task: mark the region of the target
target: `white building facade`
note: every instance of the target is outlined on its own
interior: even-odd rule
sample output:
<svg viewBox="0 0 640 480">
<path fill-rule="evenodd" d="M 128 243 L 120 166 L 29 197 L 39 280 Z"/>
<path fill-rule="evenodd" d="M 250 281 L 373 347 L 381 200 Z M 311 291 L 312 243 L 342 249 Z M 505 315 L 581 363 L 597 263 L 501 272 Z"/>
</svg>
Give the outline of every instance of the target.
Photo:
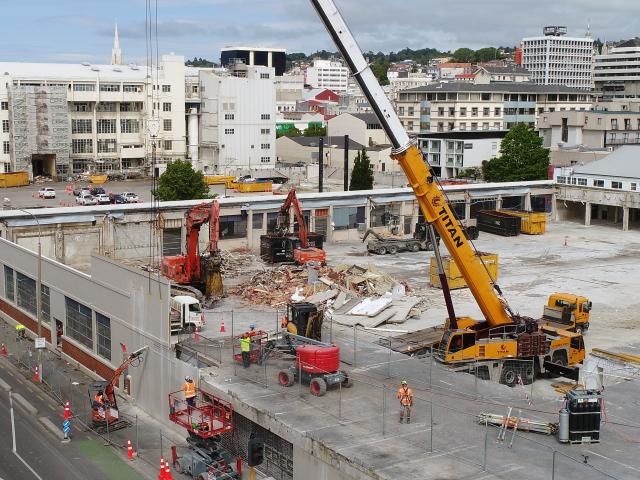
<svg viewBox="0 0 640 480">
<path fill-rule="evenodd" d="M 603 100 L 640 100 L 640 38 L 634 38 L 615 47 L 610 47 L 605 44 L 600 55 L 595 55 L 593 68 L 594 86 L 596 90 L 602 92 Z"/>
<path fill-rule="evenodd" d="M 276 161 L 275 149 L 276 129 L 276 89 L 274 81 L 275 72 L 273 68 L 238 64 L 230 73 L 225 75 L 208 70 L 201 70 L 199 75 L 201 104 L 199 119 L 199 159 L 194 167 L 206 173 L 232 174 L 239 169 L 259 169 L 274 168 Z"/>
<path fill-rule="evenodd" d="M 315 59 L 312 66 L 307 68 L 306 73 L 306 83 L 315 88 L 324 88 L 329 89 L 337 93 L 345 93 L 348 89 L 349 73 L 349 69 L 344 66 L 342 62 L 333 60 L 327 60 Z"/>
<path fill-rule="evenodd" d="M 522 53 L 522 67 L 530 72 L 532 82 L 544 85 L 560 85 L 584 89 L 592 89 L 592 63 L 594 55 L 594 41 L 590 36 L 582 37 L 566 37 L 567 27 L 554 26 L 544 28 L 542 36 L 524 38 L 521 43 Z"/>
</svg>

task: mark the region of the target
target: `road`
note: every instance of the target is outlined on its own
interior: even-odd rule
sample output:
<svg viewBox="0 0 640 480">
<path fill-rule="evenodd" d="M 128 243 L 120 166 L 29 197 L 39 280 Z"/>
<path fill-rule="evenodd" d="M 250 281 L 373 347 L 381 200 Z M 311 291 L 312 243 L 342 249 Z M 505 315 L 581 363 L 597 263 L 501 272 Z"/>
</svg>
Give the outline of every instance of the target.
<svg viewBox="0 0 640 480">
<path fill-rule="evenodd" d="M 19 457 L 13 452 L 13 439 L 9 393 L 0 389 L 0 469 L 0 480 L 24 479 L 61 480 L 139 480 L 144 478 L 135 472 L 109 447 L 104 446 L 102 441 L 74 426 L 72 442 L 65 444 L 43 427 L 37 418 L 47 416 L 56 425 L 62 421 L 61 408 L 48 398 L 11 366 L 2 360 L 0 364 L 0 378 L 12 387 L 12 392 L 20 394 L 36 407 L 39 413 L 34 417 L 13 399 L 16 452 Z"/>
</svg>

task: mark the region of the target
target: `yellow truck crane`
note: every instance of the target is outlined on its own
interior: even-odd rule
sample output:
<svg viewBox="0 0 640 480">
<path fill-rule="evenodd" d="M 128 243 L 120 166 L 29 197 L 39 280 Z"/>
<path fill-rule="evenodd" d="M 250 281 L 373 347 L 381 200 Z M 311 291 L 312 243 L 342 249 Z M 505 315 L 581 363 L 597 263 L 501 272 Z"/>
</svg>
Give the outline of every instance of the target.
<svg viewBox="0 0 640 480">
<path fill-rule="evenodd" d="M 534 359 L 535 373 L 549 371 L 576 378 L 576 368 L 566 368 L 582 363 L 585 353 L 582 335 L 529 318 L 518 315 L 511 310 L 500 289 L 476 254 L 475 248 L 466 237 L 449 204 L 448 200 L 433 171 L 414 140 L 410 139 L 389 100 L 383 91 L 341 14 L 333 0 L 310 0 L 351 71 L 393 145 L 392 156 L 401 166 L 414 192 L 426 222 L 434 227 L 446 248 L 457 264 L 486 320 L 476 320 L 469 317 L 456 317 L 450 297 L 444 293 L 449 317 L 440 342 L 438 359 L 446 364 L 455 365 L 484 362 L 488 365 L 498 360 L 505 360 L 501 377 L 511 379 L 515 378 L 507 359 Z"/>
</svg>

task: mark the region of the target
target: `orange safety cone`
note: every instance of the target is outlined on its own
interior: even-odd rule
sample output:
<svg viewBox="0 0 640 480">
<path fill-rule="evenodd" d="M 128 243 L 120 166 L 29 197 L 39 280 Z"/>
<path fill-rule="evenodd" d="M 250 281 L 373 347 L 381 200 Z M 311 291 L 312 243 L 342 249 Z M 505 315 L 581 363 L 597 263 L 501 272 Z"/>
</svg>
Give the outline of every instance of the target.
<svg viewBox="0 0 640 480">
<path fill-rule="evenodd" d="M 130 440 L 128 440 L 127 449 L 128 460 L 133 460 L 134 456 L 133 448 Z"/>
<path fill-rule="evenodd" d="M 202 324 L 205 325 L 206 325 L 206 320 L 204 314 L 205 313 L 201 313 L 200 318 Z"/>
<path fill-rule="evenodd" d="M 8 354 L 7 349 L 4 343 L 1 345 L 0 354 L 3 355 L 1 356 L 6 358 Z"/>
<path fill-rule="evenodd" d="M 38 366 L 36 366 L 35 369 L 35 373 L 33 379 L 34 382 L 39 383 L 40 381 Z"/>
<path fill-rule="evenodd" d="M 68 420 L 71 416 L 69 401 L 68 400 L 65 404 L 63 418 L 64 420 Z"/>
<path fill-rule="evenodd" d="M 165 478 L 165 463 L 164 458 L 165 457 L 161 456 L 160 463 L 160 469 L 159 474 L 157 480 L 164 480 Z"/>
<path fill-rule="evenodd" d="M 198 327 L 196 325 L 194 332 L 194 340 L 195 342 L 199 342 L 200 338 L 199 331 Z"/>
<path fill-rule="evenodd" d="M 170 467 L 168 460 L 165 464 L 165 475 L 164 480 L 174 480 L 172 476 L 171 470 Z"/>
<path fill-rule="evenodd" d="M 225 333 L 226 331 L 225 327 L 224 322 L 221 322 L 220 331 L 220 333 Z"/>
</svg>

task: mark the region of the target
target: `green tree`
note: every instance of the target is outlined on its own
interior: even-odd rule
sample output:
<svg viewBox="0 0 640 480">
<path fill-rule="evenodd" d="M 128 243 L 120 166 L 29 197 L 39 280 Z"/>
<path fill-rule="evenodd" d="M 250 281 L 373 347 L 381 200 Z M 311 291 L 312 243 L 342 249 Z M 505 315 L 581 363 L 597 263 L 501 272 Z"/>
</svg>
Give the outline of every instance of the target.
<svg viewBox="0 0 640 480">
<path fill-rule="evenodd" d="M 458 48 L 453 54 L 452 61 L 457 62 L 470 62 L 474 61 L 474 51 L 468 48 Z"/>
<path fill-rule="evenodd" d="M 162 201 L 188 200 L 209 198 L 208 191 L 208 186 L 204 179 L 203 173 L 194 170 L 190 162 L 179 160 L 168 163 L 166 171 L 158 178 L 158 188 L 153 193 L 156 198 Z"/>
<path fill-rule="evenodd" d="M 371 65 L 371 69 L 381 85 L 388 85 L 389 81 L 387 75 L 388 70 L 390 65 L 389 61 L 385 59 L 380 59 L 382 60 L 378 60 Z"/>
<path fill-rule="evenodd" d="M 502 56 L 495 47 L 489 47 L 487 48 L 483 48 L 475 51 L 473 57 L 475 62 L 487 62 L 493 60 L 501 59 Z"/>
<path fill-rule="evenodd" d="M 303 137 L 322 137 L 326 136 L 326 127 L 323 126 L 316 123 L 310 123 L 303 133 Z"/>
<path fill-rule="evenodd" d="M 295 128 L 290 128 L 285 130 L 282 132 L 276 132 L 277 139 L 283 136 L 290 137 L 298 137 L 302 135 L 302 134 L 299 129 Z"/>
<path fill-rule="evenodd" d="M 542 146 L 543 140 L 529 124 L 518 124 L 510 129 L 509 133 L 503 139 L 500 150 L 500 156 L 483 163 L 483 178 L 488 182 L 524 181 L 546 179 L 548 175 L 549 161 L 549 150 Z"/>
<path fill-rule="evenodd" d="M 358 153 L 354 161 L 349 189 L 350 191 L 361 190 L 369 190 L 373 188 L 373 180 L 374 182 L 373 169 L 365 148 L 358 152 Z"/>
</svg>

